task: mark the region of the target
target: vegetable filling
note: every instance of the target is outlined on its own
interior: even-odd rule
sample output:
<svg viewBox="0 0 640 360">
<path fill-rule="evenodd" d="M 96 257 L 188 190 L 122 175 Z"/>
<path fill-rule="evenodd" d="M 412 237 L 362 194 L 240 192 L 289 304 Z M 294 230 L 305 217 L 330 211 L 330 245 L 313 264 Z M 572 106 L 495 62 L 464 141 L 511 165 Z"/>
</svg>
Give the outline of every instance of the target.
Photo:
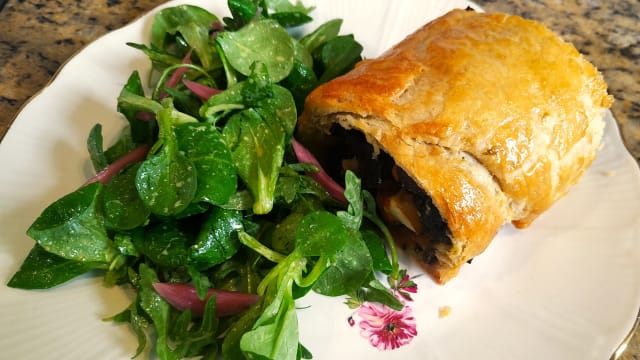
<svg viewBox="0 0 640 360">
<path fill-rule="evenodd" d="M 336 123 L 331 130 L 332 138 L 336 140 L 336 145 L 327 159 L 326 171 L 335 179 L 343 179 L 345 171 L 350 170 L 357 174 L 362 180 L 362 187 L 374 195 L 381 214 L 389 225 L 399 234 L 399 245 L 406 251 L 412 252 L 425 264 L 434 265 L 445 260 L 439 253 L 444 255 L 452 246 L 448 226 L 433 203 L 431 198 L 402 168 L 398 166 L 388 154 L 382 151 L 377 153 L 361 132 L 351 129 L 346 129 Z"/>
</svg>

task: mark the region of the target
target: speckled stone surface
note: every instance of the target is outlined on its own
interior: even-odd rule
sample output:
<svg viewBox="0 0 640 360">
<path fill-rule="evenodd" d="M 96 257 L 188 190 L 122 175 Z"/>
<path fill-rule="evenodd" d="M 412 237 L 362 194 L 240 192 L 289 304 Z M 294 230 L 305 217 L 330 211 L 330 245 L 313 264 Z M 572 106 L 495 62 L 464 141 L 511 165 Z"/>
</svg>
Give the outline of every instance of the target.
<svg viewBox="0 0 640 360">
<path fill-rule="evenodd" d="M 92 1 L 70 0 L 8 0 L 0 13 L 0 139 L 4 136 L 18 111 L 25 102 L 47 84 L 58 69 L 66 60 L 88 43 L 111 30 L 121 27 L 162 2 L 158 0 L 108 0 Z M 640 1 L 636 0 L 475 0 L 484 10 L 508 12 L 543 22 L 577 47 L 583 54 L 603 72 L 611 93 L 616 99 L 612 111 L 619 124 L 626 144 L 635 158 L 640 159 Z M 628 348 L 619 359 L 626 360 L 640 360 L 640 333 L 632 338 Z"/>
</svg>

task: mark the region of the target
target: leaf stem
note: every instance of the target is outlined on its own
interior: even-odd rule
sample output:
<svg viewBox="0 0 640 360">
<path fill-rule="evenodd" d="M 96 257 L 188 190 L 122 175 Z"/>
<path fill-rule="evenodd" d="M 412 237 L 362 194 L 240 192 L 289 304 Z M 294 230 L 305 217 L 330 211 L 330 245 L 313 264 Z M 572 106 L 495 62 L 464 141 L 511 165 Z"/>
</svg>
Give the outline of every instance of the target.
<svg viewBox="0 0 640 360">
<path fill-rule="evenodd" d="M 241 243 L 249 247 L 270 261 L 276 263 L 280 262 L 286 258 L 286 256 L 272 250 L 261 243 L 256 239 L 252 236 L 243 231 L 242 231 L 237 234 Z"/>
<path fill-rule="evenodd" d="M 181 64 L 176 64 L 168 67 L 163 71 L 160 77 L 157 82 L 152 94 L 151 98 L 155 100 L 159 100 L 160 95 L 162 88 L 165 84 L 165 81 L 169 76 L 172 71 L 181 68 L 186 68 L 197 71 L 205 76 L 210 80 L 215 83 L 214 79 L 202 68 L 196 65 L 184 63 L 179 63 Z"/>
<path fill-rule="evenodd" d="M 391 258 L 392 272 L 391 270 L 390 278 L 397 279 L 399 275 L 399 263 L 397 250 L 392 236 L 390 232 L 386 226 L 378 217 L 371 214 L 365 212 L 364 216 L 378 227 L 383 234 L 387 243 Z"/>
<path fill-rule="evenodd" d="M 327 269 L 329 261 L 325 256 L 321 256 L 315 264 L 311 271 L 308 274 L 308 275 L 302 278 L 297 282 L 300 287 L 305 288 L 313 285 L 324 272 Z"/>
</svg>

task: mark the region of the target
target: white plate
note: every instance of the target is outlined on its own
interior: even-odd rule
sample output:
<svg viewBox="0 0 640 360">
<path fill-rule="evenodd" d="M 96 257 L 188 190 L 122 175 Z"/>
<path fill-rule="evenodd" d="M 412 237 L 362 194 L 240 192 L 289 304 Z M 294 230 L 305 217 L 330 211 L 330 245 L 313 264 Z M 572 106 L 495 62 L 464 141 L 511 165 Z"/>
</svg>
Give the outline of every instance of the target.
<svg viewBox="0 0 640 360">
<path fill-rule="evenodd" d="M 637 164 L 624 148 L 612 116 L 608 113 L 604 145 L 592 167 L 575 188 L 524 232 L 505 226 L 488 250 L 443 288 L 424 277 L 418 279 L 420 290 L 413 307 L 419 334 L 409 346 L 385 353 L 371 347 L 347 321 L 350 312 L 341 300 L 311 296 L 300 301 L 300 306 L 310 306 L 299 311 L 302 342 L 320 359 L 552 359 L 607 359 L 630 330 L 640 306 L 640 180 Z M 115 314 L 128 305 L 128 297 L 122 290 L 105 288 L 99 277 L 85 276 L 49 291 L 24 291 L 4 287 L 34 243 L 24 235 L 26 229 L 47 205 L 77 187 L 91 173 L 84 142 L 94 123 L 103 123 L 106 141 L 114 140 L 124 122 L 115 111 L 116 97 L 131 71 L 150 67 L 144 55 L 124 44 L 129 41 L 147 44 L 152 16 L 147 15 L 126 27 L 106 35 L 84 49 L 64 66 L 54 81 L 24 107 L 0 146 L 0 295 L 0 359 L 129 359 L 138 344 L 127 326 L 117 326 L 99 319 Z M 317 23 L 336 17 L 345 19 L 343 33 L 353 33 L 364 44 L 366 57 L 375 56 L 418 26 L 453 7 L 467 7 L 467 1 L 410 1 L 322 0 L 313 14 Z M 226 1 L 188 1 L 221 15 L 226 14 Z M 449 317 L 439 319 L 438 308 L 449 305 L 452 311 Z"/>
</svg>

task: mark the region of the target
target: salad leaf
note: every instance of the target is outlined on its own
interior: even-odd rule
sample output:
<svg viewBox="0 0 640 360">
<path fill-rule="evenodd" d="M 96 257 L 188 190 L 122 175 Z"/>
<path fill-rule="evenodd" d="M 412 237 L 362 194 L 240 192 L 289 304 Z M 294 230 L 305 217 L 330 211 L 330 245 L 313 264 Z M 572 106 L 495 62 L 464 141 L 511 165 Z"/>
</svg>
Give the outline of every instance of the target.
<svg viewBox="0 0 640 360">
<path fill-rule="evenodd" d="M 301 1 L 297 0 L 294 4 L 289 0 L 265 0 L 266 5 L 270 12 L 279 13 L 285 12 L 290 13 L 295 13 L 308 14 L 315 9 L 312 7 L 306 7 Z"/>
<path fill-rule="evenodd" d="M 197 190 L 197 175 L 195 167 L 189 159 L 181 153 L 172 150 L 168 147 L 163 147 L 160 152 L 143 162 L 137 171 L 136 186 L 142 200 L 152 213 L 165 216 L 175 215 L 186 209 L 193 199 Z"/>
<path fill-rule="evenodd" d="M 173 126 L 186 116 L 176 111 L 169 102 L 165 102 L 163 109 L 157 112 L 160 131 L 159 138 L 155 146 L 161 146 L 159 152 L 151 156 L 141 164 L 137 172 L 136 187 L 142 200 L 152 213 L 164 216 L 175 215 L 186 209 L 195 197 L 197 190 L 197 171 L 193 163 L 179 149 Z"/>
<path fill-rule="evenodd" d="M 332 266 L 328 267 L 314 285 L 313 290 L 318 293 L 330 296 L 338 296 L 353 293 L 359 289 L 372 272 L 372 260 L 368 249 L 359 235 L 357 236 L 347 237 L 348 240 L 344 246 L 335 256 L 335 260 Z"/>
<path fill-rule="evenodd" d="M 243 229 L 241 212 L 234 210 L 227 210 L 220 208 L 213 208 L 205 221 L 195 243 L 189 248 L 189 258 L 192 265 L 199 269 L 205 269 L 218 264 L 229 259 L 239 251 L 240 247 L 240 243 L 237 237 L 237 232 Z"/>
<path fill-rule="evenodd" d="M 319 79 L 320 84 L 326 82 L 352 69 L 356 62 L 361 60 L 361 53 L 363 49 L 361 45 L 354 39 L 353 35 L 345 35 L 343 36 L 338 36 L 328 41 L 322 48 L 320 55 L 320 59 L 322 66 L 322 74 Z"/>
<path fill-rule="evenodd" d="M 187 244 L 188 240 L 186 234 L 178 227 L 176 223 L 167 221 L 154 225 L 145 232 L 143 241 L 136 245 L 140 252 L 147 256 L 155 263 L 164 267 L 178 267 L 187 263 L 188 255 Z"/>
<path fill-rule="evenodd" d="M 51 253 L 70 260 L 86 262 L 98 262 L 109 263 L 115 254 L 114 246 L 106 231 L 102 214 L 98 205 L 103 188 L 102 183 L 96 182 L 81 188 L 61 198 L 45 209 L 27 231 L 27 234 L 46 250 Z"/>
<path fill-rule="evenodd" d="M 114 315 L 113 317 L 106 319 L 119 323 L 128 323 L 138 339 L 138 346 L 134 355 L 133 359 L 141 355 L 147 346 L 148 342 L 146 331 L 150 324 L 140 306 L 140 297 L 138 295 L 127 309 L 118 314 Z"/>
<path fill-rule="evenodd" d="M 170 305 L 153 289 L 153 284 L 158 282 L 158 277 L 154 270 L 144 263 L 139 266 L 139 273 L 138 292 L 140 299 L 140 306 L 150 318 L 154 325 L 155 330 L 157 334 L 156 349 L 158 356 L 161 360 L 175 360 L 179 359 L 178 355 L 169 347 L 169 327 Z"/>
<path fill-rule="evenodd" d="M 273 207 L 275 188 L 278 176 L 278 171 L 284 155 L 284 132 L 280 129 L 269 126 L 255 109 L 247 109 L 233 116 L 223 130 L 225 137 L 235 139 L 231 148 L 233 160 L 238 174 L 246 184 L 254 197 L 253 211 L 257 214 L 267 214 Z"/>
<path fill-rule="evenodd" d="M 245 333 L 240 340 L 240 346 L 245 356 L 249 359 L 296 359 L 298 344 L 298 323 L 295 308 L 295 304 L 292 293 L 293 278 L 286 277 L 284 283 L 279 285 L 279 289 L 275 299 L 263 311 L 261 315 L 254 324 L 253 329 Z"/>
<path fill-rule="evenodd" d="M 361 232 L 363 240 L 368 249 L 371 256 L 372 263 L 372 267 L 374 271 L 379 271 L 385 274 L 389 274 L 392 270 L 392 266 L 390 261 L 387 255 L 383 240 L 378 235 L 375 231 L 369 229 Z"/>
<path fill-rule="evenodd" d="M 250 0 L 228 0 L 228 6 L 230 11 L 232 15 L 232 18 L 224 18 L 226 24 L 227 22 L 227 27 L 232 30 L 236 30 L 240 28 L 248 23 L 255 18 L 260 16 L 258 4 L 256 1 Z"/>
<path fill-rule="evenodd" d="M 87 147 L 90 157 L 93 166 L 96 172 L 98 172 L 108 166 L 109 162 L 105 154 L 104 155 L 103 144 L 102 128 L 101 124 L 96 124 L 91 130 L 88 137 L 87 142 Z"/>
<path fill-rule="evenodd" d="M 108 228 L 116 230 L 129 230 L 144 225 L 148 219 L 150 212 L 144 205 L 136 188 L 136 177 L 139 165 L 134 165 L 112 178 L 105 190 L 102 198 L 105 220 L 105 224 Z"/>
<path fill-rule="evenodd" d="M 258 317 L 262 314 L 263 308 L 263 302 L 258 302 L 238 319 L 230 328 L 221 345 L 221 350 L 223 358 L 232 360 L 239 359 L 244 359 L 246 358 L 240 346 L 240 343 L 243 335 L 251 329 Z"/>
<path fill-rule="evenodd" d="M 309 14 L 314 8 L 312 7 L 305 7 L 299 0 L 294 4 L 287 0 L 265 0 L 267 7 L 270 11 L 269 18 L 273 19 L 285 27 L 290 27 L 299 26 L 313 20 Z"/>
<path fill-rule="evenodd" d="M 305 216 L 301 221 L 296 230 L 296 244 L 295 251 L 303 256 L 325 256 L 332 257 L 342 249 L 349 241 L 349 234 L 340 220 L 334 215 L 325 211 L 316 211 Z"/>
<path fill-rule="evenodd" d="M 237 181 L 237 176 L 230 151 L 223 140 L 219 131 L 212 124 L 192 123 L 178 125 L 175 129 L 176 137 L 180 149 L 194 165 L 197 173 L 197 187 L 193 201 L 197 202 L 204 201 L 216 205 L 224 205 L 236 191 Z"/>
<path fill-rule="evenodd" d="M 129 124 L 132 140 L 137 143 L 147 143 L 151 141 L 155 130 L 152 122 L 143 120 L 139 117 L 141 112 L 148 111 L 155 111 L 152 107 L 156 104 L 150 104 L 145 101 L 136 101 L 132 99 L 144 100 L 144 89 L 138 71 L 133 71 L 129 77 L 118 98 L 117 110 L 125 116 Z"/>
<path fill-rule="evenodd" d="M 229 359 L 290 359 L 311 358 L 311 352 L 300 343 L 295 300 L 311 291 L 332 296 L 347 296 L 351 305 L 374 300 L 398 309 L 403 305 L 392 292 L 405 285 L 416 286 L 399 267 L 389 232 L 376 214 L 372 195 L 361 189 L 360 180 L 347 171 L 344 188 L 335 189 L 347 202 L 334 200 L 311 173 L 318 170 L 317 164 L 299 163 L 292 143 L 298 114 L 308 93 L 319 84 L 347 72 L 359 58 L 362 48 L 351 35 L 339 35 L 342 20 L 331 20 L 304 37 L 298 29 L 285 29 L 309 21 L 312 7 L 286 0 L 228 0 L 231 17 L 221 23 L 216 15 L 195 6 L 185 5 L 162 9 L 153 20 L 150 45 L 128 43 L 148 56 L 153 68 L 149 78 L 150 95 L 146 95 L 138 71 L 132 72 L 117 98 L 117 109 L 126 121 L 120 136 L 106 150 L 100 124 L 90 131 L 86 146 L 97 173 L 84 186 L 47 207 L 27 232 L 37 242 L 8 285 L 23 288 L 48 288 L 94 269 L 101 274 L 106 285 L 131 285 L 136 291 L 132 304 L 110 320 L 129 323 L 139 342 L 135 356 L 142 354 L 150 343 L 159 359 L 216 358 L 221 355 Z M 239 293 L 257 303 L 225 311 Z M 381 274 L 388 276 L 389 288 L 377 278 Z"/>
<path fill-rule="evenodd" d="M 272 128 L 279 128 L 283 131 L 287 138 L 290 138 L 294 130 L 296 122 L 296 109 L 294 100 L 290 92 L 286 89 L 278 85 L 273 85 L 272 88 L 271 96 L 262 98 L 255 103 L 254 108 L 268 124 Z"/>
<path fill-rule="evenodd" d="M 151 32 L 151 43 L 152 47 L 157 49 L 166 50 L 169 36 L 175 36 L 179 33 L 190 47 L 193 48 L 203 66 L 207 70 L 212 70 L 216 65 L 217 55 L 210 45 L 210 39 L 209 34 L 212 24 L 219 21 L 217 17 L 204 9 L 193 5 L 182 5 L 168 8 L 162 10 L 155 16 Z M 180 57 L 184 56 L 185 52 Z"/>
<path fill-rule="evenodd" d="M 292 39 L 285 29 L 276 22 L 268 20 L 259 20 L 248 24 L 236 32 L 225 32 L 216 37 L 216 42 L 224 53 L 226 58 L 236 71 L 248 77 L 252 72 L 252 65 L 257 62 L 265 64 L 273 81 L 277 82 L 285 78 L 289 73 L 293 65 L 294 46 Z"/>
<path fill-rule="evenodd" d="M 47 289 L 56 286 L 83 274 L 92 269 L 104 267 L 104 264 L 78 261 L 66 259 L 53 254 L 44 249 L 36 243 L 29 253 L 20 268 L 11 279 L 8 284 L 9 287 L 28 289 Z"/>
<path fill-rule="evenodd" d="M 299 42 L 303 46 L 304 46 L 309 53 L 313 53 L 319 48 L 324 45 L 328 41 L 338 36 L 340 29 L 342 25 L 343 21 L 342 19 L 334 19 L 326 22 L 319 26 L 317 29 L 301 38 Z"/>
</svg>

